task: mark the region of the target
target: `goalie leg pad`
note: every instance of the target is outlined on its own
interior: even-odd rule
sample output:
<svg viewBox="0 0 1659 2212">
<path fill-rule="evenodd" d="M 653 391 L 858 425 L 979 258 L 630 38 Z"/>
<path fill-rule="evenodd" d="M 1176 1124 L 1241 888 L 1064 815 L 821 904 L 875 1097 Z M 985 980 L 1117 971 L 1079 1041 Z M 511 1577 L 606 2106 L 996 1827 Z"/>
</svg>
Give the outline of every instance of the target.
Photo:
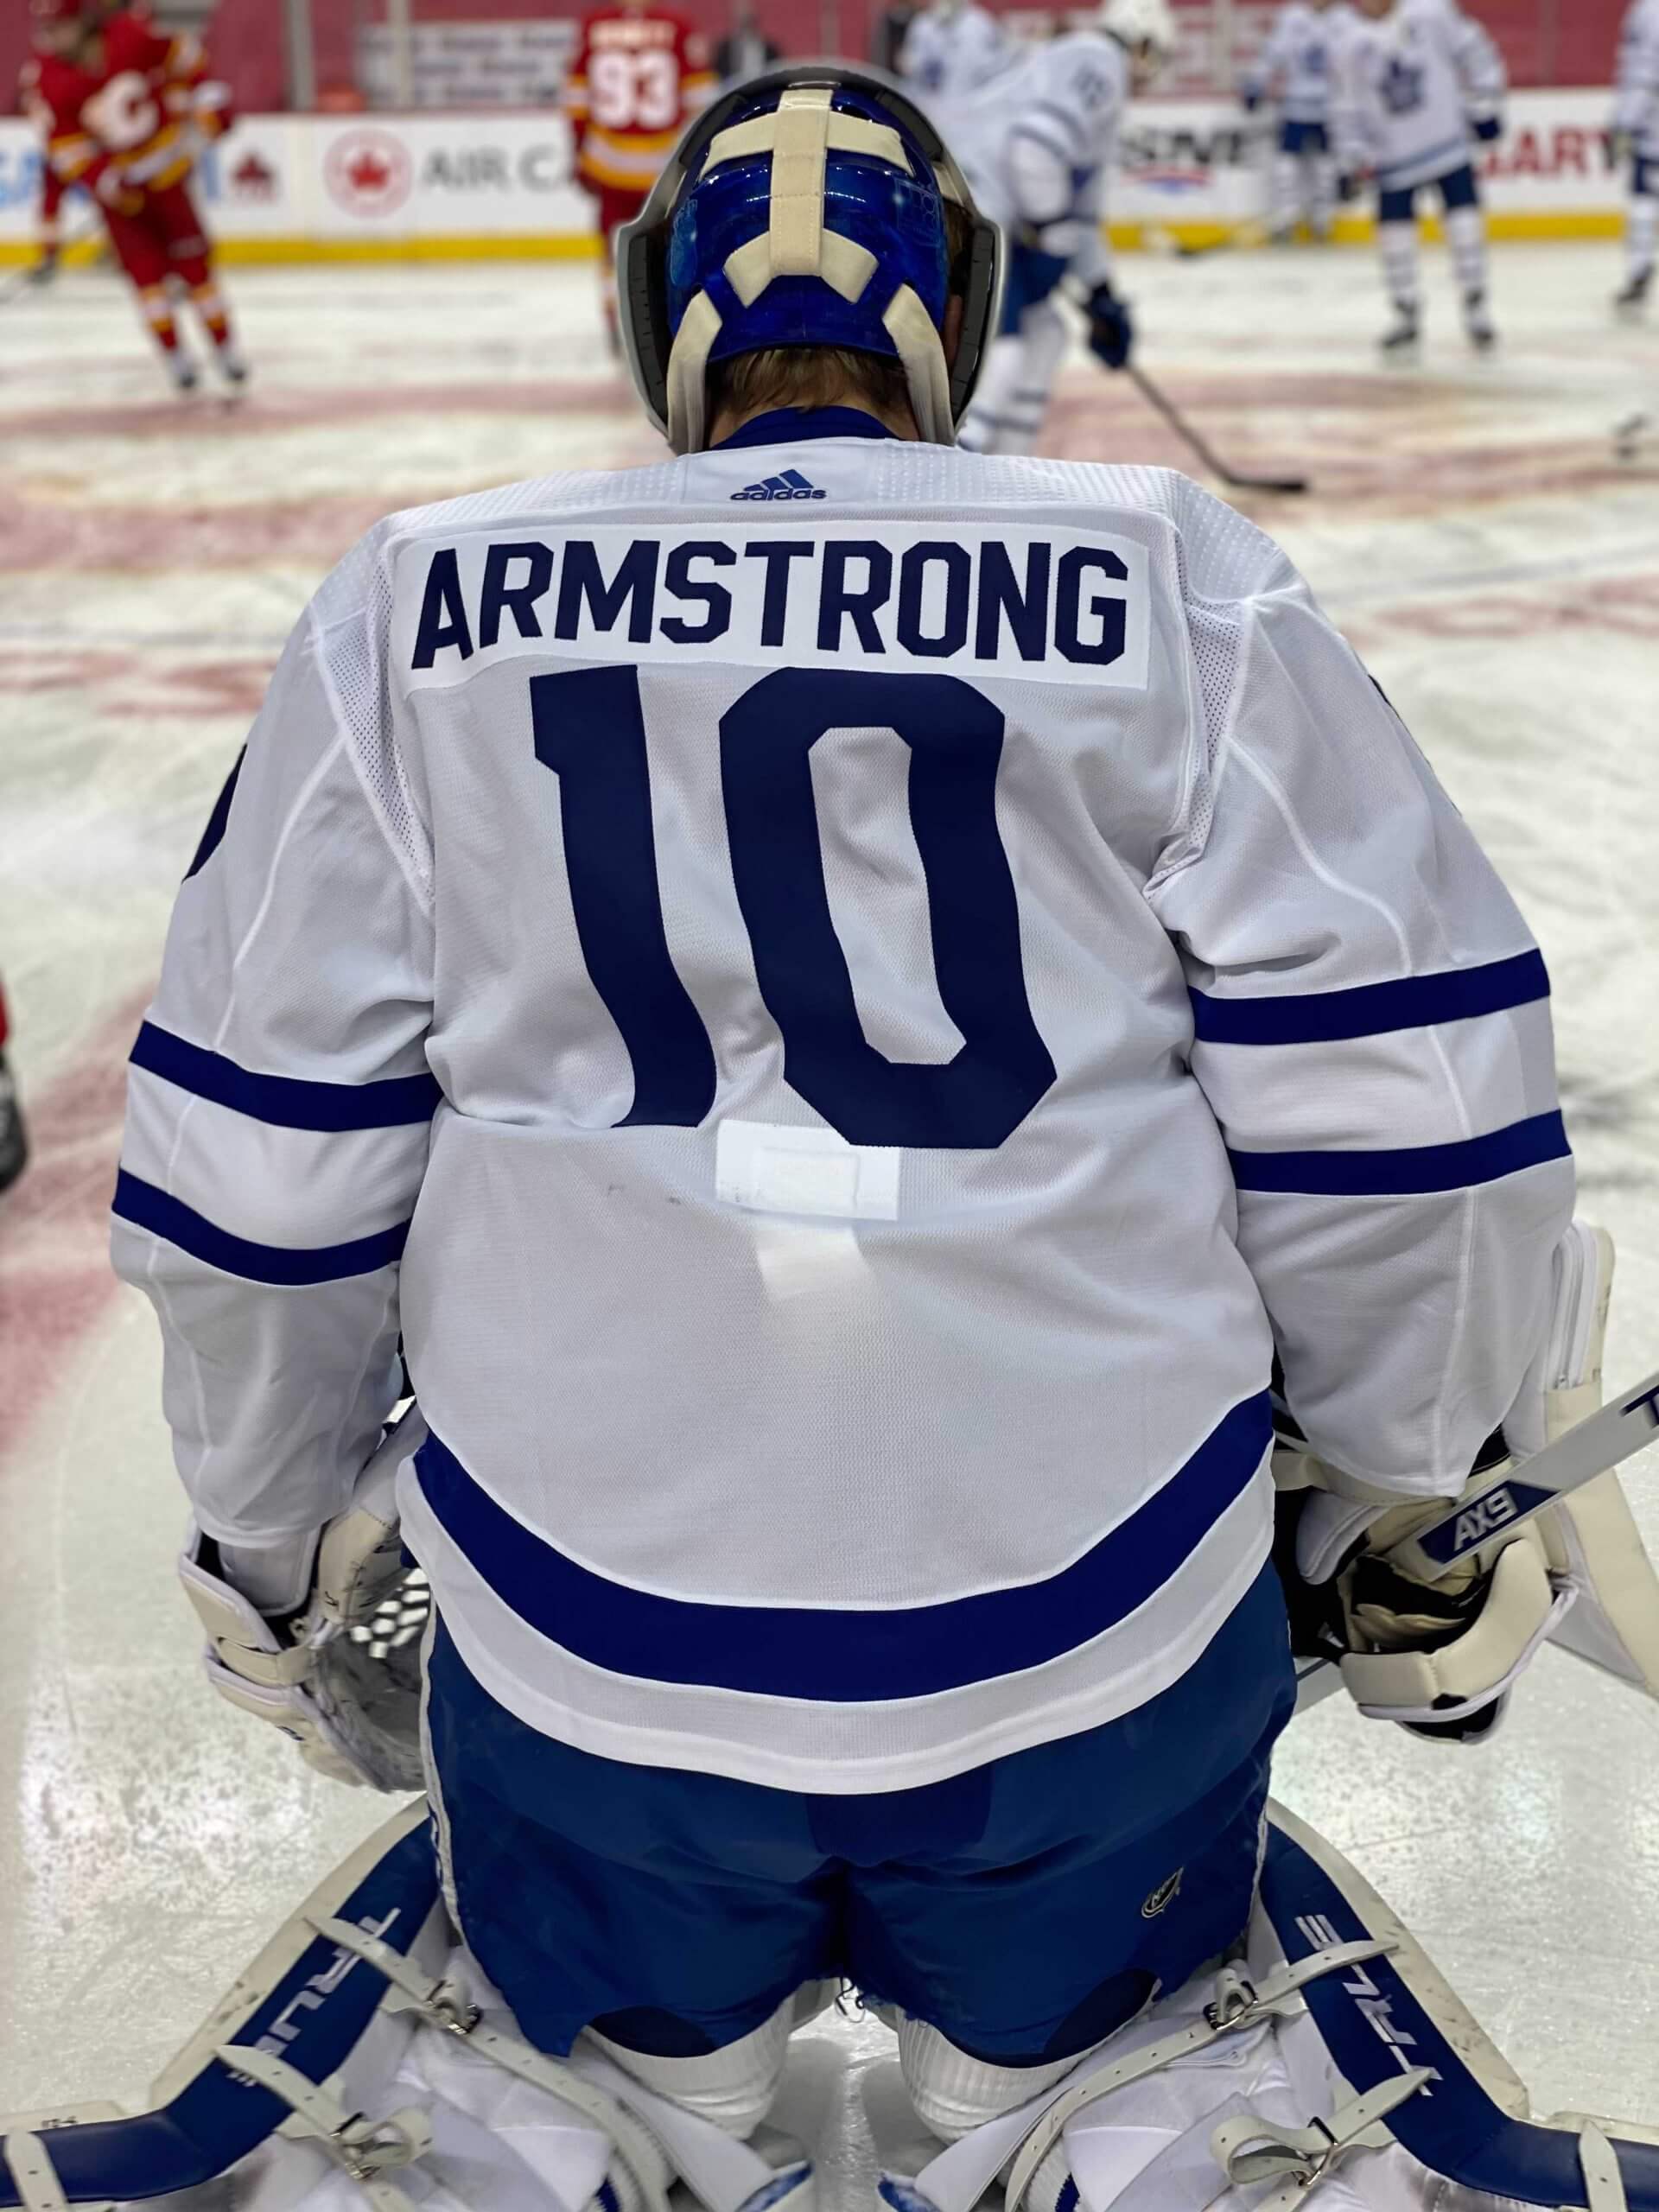
<svg viewBox="0 0 1659 2212">
<path fill-rule="evenodd" d="M 1290 2212 L 1334 2171 L 1346 2186 L 1335 2200 L 1372 2212 L 1429 2212 L 1448 2201 L 1448 2182 L 1476 2197 L 1600 2212 L 1659 2212 L 1659 2131 L 1567 2116 L 1534 2120 L 1525 2090 L 1389 1909 L 1323 1838 L 1272 1807 L 1257 1905 L 1243 1961 L 1190 1982 L 1078 2063 L 1064 2082 L 963 2137 L 910 2177 L 887 2177 L 880 2193 L 892 2212 L 968 2212 L 1000 2173 L 1008 2212 L 1056 2212 L 1058 2203 L 1124 2212 L 1163 2212 L 1198 2204 Z"/>
</svg>

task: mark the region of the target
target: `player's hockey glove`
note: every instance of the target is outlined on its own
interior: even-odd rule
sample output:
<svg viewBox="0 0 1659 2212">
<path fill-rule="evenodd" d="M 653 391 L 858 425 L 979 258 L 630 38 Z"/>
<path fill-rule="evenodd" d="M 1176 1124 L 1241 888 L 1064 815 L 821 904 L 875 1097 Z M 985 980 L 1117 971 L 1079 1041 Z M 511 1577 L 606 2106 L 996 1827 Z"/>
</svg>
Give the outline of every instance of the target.
<svg viewBox="0 0 1659 2212">
<path fill-rule="evenodd" d="M 1084 304 L 1089 323 L 1088 342 L 1091 351 L 1109 370 L 1122 370 L 1128 365 L 1134 345 L 1134 326 L 1129 305 L 1115 293 L 1109 282 L 1103 281 L 1095 286 Z"/>
<path fill-rule="evenodd" d="M 1553 1588 L 1541 1535 L 1531 1525 L 1473 1554 L 1438 1582 L 1419 1579 L 1386 1554 L 1446 1512 L 1446 1500 L 1390 1508 L 1361 1504 L 1313 1489 L 1281 1537 L 1281 1565 L 1291 1583 L 1296 1647 L 1334 1659 L 1350 1694 L 1366 1717 L 1395 1721 L 1415 1734 L 1468 1743 L 1489 1737 L 1503 1716 L 1510 1690 L 1571 1601 Z"/>
<path fill-rule="evenodd" d="M 97 174 L 92 188 L 96 197 L 103 207 L 115 213 L 133 218 L 143 213 L 145 203 L 144 194 L 128 185 L 119 169 L 109 163 Z"/>
<path fill-rule="evenodd" d="M 1503 125 L 1502 117 L 1495 114 L 1471 118 L 1471 126 L 1474 136 L 1478 141 L 1490 142 L 1497 140 L 1502 136 Z"/>
<path fill-rule="evenodd" d="M 278 1619 L 264 1617 L 225 1579 L 217 1546 L 193 1526 L 180 1565 L 181 1579 L 208 1637 L 203 1662 L 209 1681 L 230 1702 L 279 1728 L 296 1744 L 307 1763 L 336 1780 L 395 1792 L 418 1789 L 423 1783 L 419 1745 L 420 1639 L 430 1604 L 423 1576 L 410 1569 L 401 1549 L 394 1495 L 397 1471 L 424 1437 L 418 1415 L 411 1414 L 388 1439 L 358 1481 L 349 1509 L 321 1532 L 310 1592 L 298 1612 Z"/>
<path fill-rule="evenodd" d="M 1392 1503 L 1282 1440 L 1273 1466 L 1280 1493 L 1276 1558 L 1287 1591 L 1297 1652 L 1333 1659 L 1362 1712 L 1423 1734 L 1472 1742 L 1491 1734 L 1515 1681 L 1544 1642 L 1554 1637 L 1622 1677 L 1659 1695 L 1659 1592 L 1615 1473 L 1597 1478 L 1509 1534 L 1487 1500 L 1471 1504 L 1471 1535 L 1492 1536 L 1436 1580 L 1419 1554 L 1389 1557 L 1421 1530 L 1445 1517 L 1448 1500 Z M 1592 1414 L 1600 1404 L 1602 1352 L 1615 1259 L 1606 1232 L 1575 1221 L 1556 1249 L 1549 1325 L 1518 1399 L 1471 1471 L 1469 1491 L 1486 1494 L 1510 1459 L 1520 1462 Z"/>
</svg>

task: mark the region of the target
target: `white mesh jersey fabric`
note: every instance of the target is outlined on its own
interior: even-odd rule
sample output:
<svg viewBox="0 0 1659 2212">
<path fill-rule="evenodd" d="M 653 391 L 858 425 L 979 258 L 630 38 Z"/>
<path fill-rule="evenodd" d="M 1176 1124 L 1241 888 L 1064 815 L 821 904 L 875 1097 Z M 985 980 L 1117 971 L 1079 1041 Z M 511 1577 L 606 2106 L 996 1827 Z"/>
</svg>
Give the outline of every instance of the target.
<svg viewBox="0 0 1659 2212">
<path fill-rule="evenodd" d="M 1649 161 L 1659 156 L 1659 0 L 1632 0 L 1622 26 L 1617 67 L 1613 128 L 1630 132 L 1640 154 Z"/>
<path fill-rule="evenodd" d="M 1401 0 L 1391 15 L 1381 22 L 1355 21 L 1338 48 L 1338 95 L 1332 111 L 1340 161 L 1345 168 L 1370 168 L 1381 189 L 1407 188 L 1438 180 L 1464 167 L 1471 159 L 1469 118 L 1495 112 L 1506 90 L 1505 64 L 1488 30 L 1450 0 Z"/>
<path fill-rule="evenodd" d="M 1315 9 L 1305 0 L 1290 0 L 1275 15 L 1244 80 L 1247 91 L 1275 98 L 1285 120 L 1320 124 L 1327 120 L 1339 38 L 1353 20 L 1347 8 Z"/>
<path fill-rule="evenodd" d="M 1104 182 L 1116 169 L 1118 138 L 1131 90 L 1127 52 L 1117 41 L 1095 30 L 1078 30 L 1033 48 L 1013 65 L 985 83 L 973 99 L 953 112 L 953 148 L 981 211 L 1007 226 L 1024 220 L 1049 222 L 1071 213 L 1099 218 Z M 1047 153 L 1060 191 L 1070 188 L 1065 204 L 1027 205 L 1014 149 L 1018 139 Z"/>
<path fill-rule="evenodd" d="M 153 1021 L 206 1058 L 167 1046 L 137 1086 L 119 1260 L 162 1310 L 178 1454 L 204 1527 L 227 1541 L 312 1524 L 336 1508 L 387 1400 L 397 1328 L 440 1449 L 404 1476 L 404 1522 L 467 1665 L 526 1721 L 601 1753 L 823 1791 L 910 1786 L 1129 1710 L 1190 1666 L 1262 1563 L 1270 1526 L 1262 1397 L 1276 1338 L 1293 1404 L 1326 1457 L 1411 1492 L 1459 1472 L 1520 1387 L 1572 1179 L 1558 1156 L 1505 1164 L 1511 1122 L 1537 1136 L 1554 1106 L 1547 1020 L 1537 1004 L 1277 1049 L 1194 1033 L 1194 1001 L 1303 1001 L 1529 958 L 1526 929 L 1389 709 L 1271 540 L 1169 472 L 987 459 L 887 440 L 728 448 L 632 473 L 555 479 L 391 518 L 324 587 L 255 730 L 222 850 L 185 887 Z M 1403 1144 L 1434 1155 L 1434 1186 L 1343 1192 Z M 411 1076 L 435 1077 L 429 1131 Z"/>
</svg>

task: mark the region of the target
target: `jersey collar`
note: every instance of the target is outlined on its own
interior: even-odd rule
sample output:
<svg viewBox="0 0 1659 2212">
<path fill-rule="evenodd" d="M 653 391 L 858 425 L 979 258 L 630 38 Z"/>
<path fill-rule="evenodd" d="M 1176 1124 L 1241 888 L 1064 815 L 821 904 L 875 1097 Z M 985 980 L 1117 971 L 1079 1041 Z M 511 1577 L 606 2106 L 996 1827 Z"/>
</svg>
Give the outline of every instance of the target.
<svg viewBox="0 0 1659 2212">
<path fill-rule="evenodd" d="M 786 408 L 770 410 L 752 418 L 712 450 L 724 450 L 822 438 L 856 438 L 894 440 L 897 435 L 872 415 L 853 407 L 835 406 L 810 410 Z"/>
</svg>

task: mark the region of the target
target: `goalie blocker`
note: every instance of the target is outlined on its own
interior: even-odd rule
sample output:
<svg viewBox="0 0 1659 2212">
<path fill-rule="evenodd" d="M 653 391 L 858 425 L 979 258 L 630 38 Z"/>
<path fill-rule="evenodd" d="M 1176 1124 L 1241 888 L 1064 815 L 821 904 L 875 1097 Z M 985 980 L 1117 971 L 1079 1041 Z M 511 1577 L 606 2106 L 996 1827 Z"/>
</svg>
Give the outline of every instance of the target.
<svg viewBox="0 0 1659 2212">
<path fill-rule="evenodd" d="M 530 2050 L 447 1923 L 423 1802 L 416 1801 L 354 1853 L 270 1942 L 158 2081 L 143 2110 L 76 2103 L 0 2124 L 0 2212 L 149 2202 L 186 2212 L 220 2176 L 253 2212 L 347 2212 L 355 2202 L 387 2212 L 515 2212 L 556 2204 L 569 2212 L 662 2212 L 671 2174 L 706 2212 L 807 2211 L 811 2169 L 679 2111 L 625 2074 L 585 2037 L 568 2064 Z M 1009 2212 L 1213 2206 L 1220 2212 L 1288 2212 L 1333 2171 L 1362 2212 L 1429 2212 L 1455 2183 L 1476 2207 L 1496 2199 L 1599 2212 L 1659 2212 L 1659 2131 L 1570 2116 L 1532 2119 L 1521 2085 L 1395 1917 L 1332 1846 L 1277 1808 L 1267 1825 L 1260 1893 L 1245 1951 L 1166 1998 L 1027 2106 L 968 2134 L 910 2177 L 886 2176 L 880 2194 L 887 2207 L 968 2212 L 1005 2172 Z"/>
<path fill-rule="evenodd" d="M 1555 1253 L 1551 1326 L 1521 1398 L 1472 1473 L 1462 1501 L 1387 1502 L 1288 1441 L 1274 1451 L 1274 1472 L 1280 1492 L 1278 1560 L 1291 1602 L 1294 1638 L 1303 1668 L 1302 1710 L 1342 1682 L 1368 1717 L 1394 1720 L 1418 1732 L 1468 1741 L 1487 1737 L 1501 1719 L 1514 1683 L 1545 1642 L 1554 1642 L 1659 1699 L 1659 1583 L 1612 1468 L 1554 1497 L 1515 1478 L 1529 1459 L 1589 1422 L 1602 1402 L 1602 1353 L 1613 1275 L 1613 1242 L 1605 1230 L 1574 1221 Z"/>
</svg>

